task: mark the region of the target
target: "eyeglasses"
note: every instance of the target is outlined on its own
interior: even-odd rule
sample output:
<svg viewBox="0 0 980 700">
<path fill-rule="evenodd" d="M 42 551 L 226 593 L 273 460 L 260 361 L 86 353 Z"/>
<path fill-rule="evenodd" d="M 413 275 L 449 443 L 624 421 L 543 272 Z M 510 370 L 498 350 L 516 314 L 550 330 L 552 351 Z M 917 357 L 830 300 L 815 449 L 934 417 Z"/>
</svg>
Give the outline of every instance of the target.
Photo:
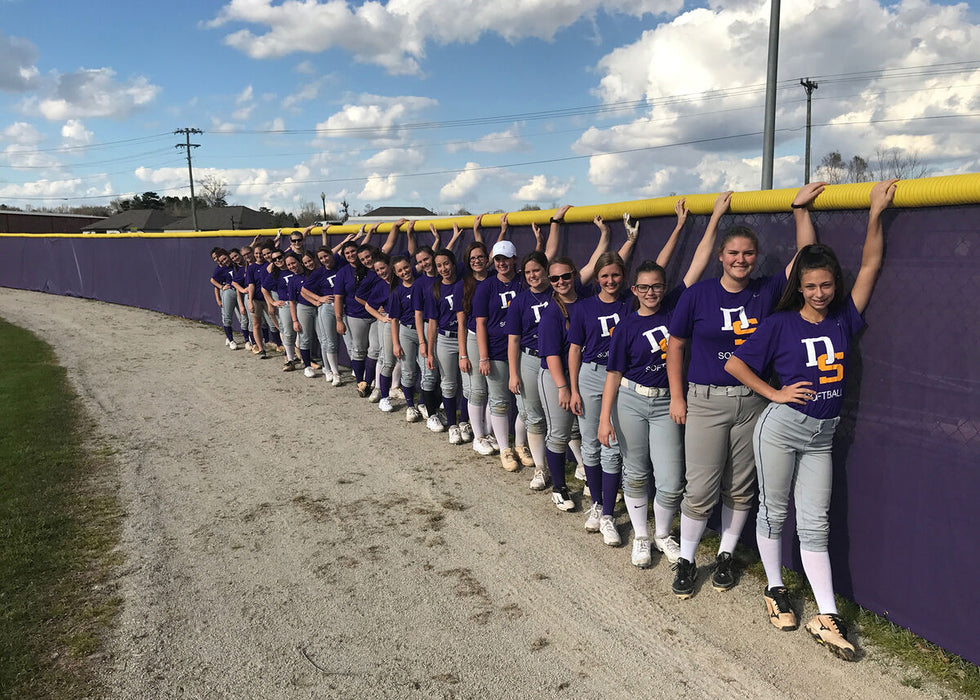
<svg viewBox="0 0 980 700">
<path fill-rule="evenodd" d="M 646 294 L 652 291 L 656 293 L 663 293 L 667 286 L 663 284 L 656 284 L 652 285 L 646 284 L 637 284 L 632 287 L 640 294 Z"/>
<path fill-rule="evenodd" d="M 474 255 L 476 256 L 471 256 L 469 259 L 470 262 L 485 261 L 488 259 L 486 255 Z"/>
<path fill-rule="evenodd" d="M 292 238 L 290 239 L 292 243 L 300 243 L 304 240 L 301 238 Z"/>
<path fill-rule="evenodd" d="M 567 281 L 571 280 L 573 276 L 573 272 L 568 272 L 558 275 L 550 275 L 548 279 L 550 282 L 555 283 L 559 281 Z"/>
</svg>

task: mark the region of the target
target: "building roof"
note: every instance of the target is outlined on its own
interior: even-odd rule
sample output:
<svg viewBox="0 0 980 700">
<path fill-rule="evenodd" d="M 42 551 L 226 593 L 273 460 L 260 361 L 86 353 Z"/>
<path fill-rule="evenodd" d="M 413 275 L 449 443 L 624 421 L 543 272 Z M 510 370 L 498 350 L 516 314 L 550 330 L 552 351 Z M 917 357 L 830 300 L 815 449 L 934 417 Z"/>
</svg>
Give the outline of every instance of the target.
<svg viewBox="0 0 980 700">
<path fill-rule="evenodd" d="M 424 219 L 436 217 L 437 214 L 424 207 L 392 206 L 385 206 L 376 208 L 360 216 L 353 216 L 344 222 L 345 225 L 351 225 L 370 224 L 380 222 L 393 222 L 402 218 L 409 219 Z"/>
<path fill-rule="evenodd" d="M 176 217 L 161 210 L 151 209 L 135 209 L 125 211 L 97 221 L 82 228 L 82 231 L 91 232 L 119 231 L 126 232 L 132 231 L 153 232 L 163 231 L 165 226 L 174 221 Z"/>
<path fill-rule="evenodd" d="M 198 228 L 203 231 L 221 230 L 262 229 L 276 228 L 272 213 L 260 212 L 244 206 L 229 206 L 203 209 L 197 212 Z M 164 231 L 194 231 L 193 218 L 189 216 L 164 226 Z"/>
</svg>

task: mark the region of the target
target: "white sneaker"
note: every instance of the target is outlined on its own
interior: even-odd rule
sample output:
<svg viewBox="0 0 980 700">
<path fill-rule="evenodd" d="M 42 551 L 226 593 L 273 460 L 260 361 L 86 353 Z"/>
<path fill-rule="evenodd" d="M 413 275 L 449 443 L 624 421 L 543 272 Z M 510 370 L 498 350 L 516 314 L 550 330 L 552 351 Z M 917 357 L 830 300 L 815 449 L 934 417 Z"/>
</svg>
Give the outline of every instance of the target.
<svg viewBox="0 0 980 700">
<path fill-rule="evenodd" d="M 670 564 L 675 564 L 680 556 L 680 548 L 678 543 L 672 535 L 663 538 L 653 537 L 653 543 L 657 550 L 663 553 Z"/>
<path fill-rule="evenodd" d="M 424 403 L 420 403 L 418 407 L 419 412 L 422 418 L 428 420 L 429 416 L 428 410 Z"/>
<path fill-rule="evenodd" d="M 583 486 L 583 496 L 591 498 L 591 491 L 587 484 Z"/>
<path fill-rule="evenodd" d="M 334 375 L 333 375 L 332 371 L 325 369 L 323 373 L 324 379 L 327 384 L 332 384 L 333 379 Z"/>
<path fill-rule="evenodd" d="M 228 348 L 233 351 L 237 350 L 239 348 L 234 340 L 230 340 L 229 342 L 228 340 Z"/>
<path fill-rule="evenodd" d="M 462 440 L 459 427 L 458 425 L 451 425 L 448 430 L 449 436 L 449 443 L 453 445 L 457 445 L 462 444 Z"/>
<path fill-rule="evenodd" d="M 369 395 L 368 400 L 371 403 L 378 403 L 381 398 L 381 391 L 379 388 L 375 387 Z"/>
<path fill-rule="evenodd" d="M 405 418 L 406 422 L 411 423 L 417 422 L 421 419 L 421 415 L 418 409 L 413 406 L 408 406 L 410 407 L 406 407 L 406 411 Z"/>
<path fill-rule="evenodd" d="M 577 479 L 581 481 L 586 481 L 586 474 L 584 464 L 578 464 L 574 476 Z"/>
<path fill-rule="evenodd" d="M 304 369 L 304 376 L 308 378 L 312 378 L 315 377 L 315 370 L 311 367 L 313 366 L 309 366 Z"/>
<path fill-rule="evenodd" d="M 486 436 L 485 436 L 488 442 L 491 446 L 495 452 L 499 452 L 500 448 L 499 444 L 492 432 L 491 432 Z"/>
<path fill-rule="evenodd" d="M 473 441 L 473 450 L 484 456 L 488 456 L 493 455 L 493 450 L 487 441 L 485 437 L 476 437 Z"/>
<path fill-rule="evenodd" d="M 600 532 L 600 519 L 602 515 L 602 505 L 594 502 L 588 512 L 588 516 L 585 522 L 584 529 L 588 532 Z"/>
<path fill-rule="evenodd" d="M 521 466 L 512 448 L 504 448 L 500 453 L 500 458 L 503 469 L 509 472 L 513 472 L 519 469 Z"/>
<path fill-rule="evenodd" d="M 383 412 L 392 412 L 394 409 L 390 397 L 384 397 L 379 402 L 379 409 Z"/>
<path fill-rule="evenodd" d="M 524 467 L 535 467 L 533 457 L 527 445 L 515 445 L 514 451 L 518 459 Z"/>
<path fill-rule="evenodd" d="M 553 491 L 551 495 L 553 503 L 561 511 L 569 512 L 575 510 L 575 504 L 570 496 L 567 488 L 565 488 L 560 491 Z"/>
<path fill-rule="evenodd" d="M 426 427 L 431 431 L 437 433 L 443 432 L 446 429 L 442 422 L 437 415 L 430 415 L 426 422 Z"/>
<path fill-rule="evenodd" d="M 459 422 L 459 427 L 462 441 L 465 443 L 473 442 L 474 436 L 470 422 Z"/>
<path fill-rule="evenodd" d="M 600 519 L 600 524 L 599 529 L 603 537 L 604 544 L 611 546 L 617 546 L 621 544 L 621 539 L 612 517 L 608 515 L 603 515 Z"/>
<path fill-rule="evenodd" d="M 340 373 L 338 373 L 333 375 L 333 378 L 331 383 L 333 387 L 338 387 L 342 385 L 342 381 Z"/>
<path fill-rule="evenodd" d="M 392 387 L 389 392 L 389 397 L 393 399 L 404 399 L 404 395 L 402 391 L 399 387 Z"/>
<path fill-rule="evenodd" d="M 244 346 L 245 348 L 245 350 L 250 351 L 252 350 L 252 343 L 250 342 L 246 342 Z"/>
<path fill-rule="evenodd" d="M 534 474 L 530 482 L 529 487 L 531 490 L 540 491 L 547 487 L 547 479 L 543 470 L 537 469 L 539 470 L 535 470 Z"/>
<path fill-rule="evenodd" d="M 652 563 L 650 545 L 650 540 L 646 537 L 634 537 L 632 549 L 631 561 L 634 566 L 641 568 L 649 568 Z"/>
</svg>

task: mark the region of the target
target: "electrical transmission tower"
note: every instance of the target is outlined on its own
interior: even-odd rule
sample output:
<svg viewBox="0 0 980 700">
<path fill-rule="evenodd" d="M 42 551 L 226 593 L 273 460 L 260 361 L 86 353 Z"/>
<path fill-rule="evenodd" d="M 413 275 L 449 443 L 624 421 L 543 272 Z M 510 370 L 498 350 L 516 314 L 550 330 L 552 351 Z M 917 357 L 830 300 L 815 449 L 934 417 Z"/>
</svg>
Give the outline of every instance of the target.
<svg viewBox="0 0 980 700">
<path fill-rule="evenodd" d="M 190 186 L 190 195 L 192 219 L 195 232 L 199 230 L 196 212 L 196 208 L 192 168 L 191 149 L 201 146 L 198 144 L 192 144 L 190 141 L 190 134 L 203 134 L 201 130 L 194 128 L 182 128 L 174 131 L 174 134 L 184 134 L 186 139 L 185 143 L 179 143 L 174 146 L 179 149 L 183 148 L 186 149 L 186 153 Z"/>
</svg>

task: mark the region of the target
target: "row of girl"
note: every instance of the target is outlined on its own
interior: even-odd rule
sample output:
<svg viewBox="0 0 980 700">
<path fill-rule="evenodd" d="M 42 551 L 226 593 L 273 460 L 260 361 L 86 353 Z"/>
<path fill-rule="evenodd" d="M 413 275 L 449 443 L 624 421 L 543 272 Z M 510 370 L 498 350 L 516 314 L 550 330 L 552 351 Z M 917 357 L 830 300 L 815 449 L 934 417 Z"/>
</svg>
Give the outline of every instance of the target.
<svg viewBox="0 0 980 700">
<path fill-rule="evenodd" d="M 841 408 L 851 339 L 860 329 L 883 254 L 882 212 L 893 202 L 895 180 L 873 187 L 862 262 L 850 295 L 845 295 L 841 267 L 831 248 L 818 243 L 808 210 L 826 183 L 804 185 L 793 201 L 797 254 L 780 274 L 753 278 L 760 247 L 751 229 L 734 226 L 716 241 L 719 221 L 728 210 L 732 192 L 720 195 L 684 277 L 668 286 L 666 268 L 689 215 L 682 198 L 676 205 L 677 224 L 656 259 L 639 262 L 627 283 L 627 266 L 639 228 L 625 215 L 627 239 L 618 252 L 609 251 L 609 227 L 598 216 L 599 241 L 586 266 L 557 255 L 565 206 L 555 212 L 547 242 L 534 224 L 537 249 L 519 258 L 503 215 L 499 236 L 488 252 L 475 217 L 474 239 L 458 261 L 453 251 L 460 229 L 447 246 L 427 246 L 415 247 L 414 222 L 397 221 L 381 249 L 369 245 L 375 227 L 315 253 L 303 251 L 304 234 L 294 231 L 285 253 L 269 242 L 254 247 L 255 263 L 244 265 L 244 252 L 216 250 L 215 288 L 229 346 L 234 307 L 251 316 L 253 353 L 265 354 L 262 324 L 270 326 L 271 342 L 283 347 L 290 368 L 295 335 L 307 376 L 315 376 L 311 354 L 315 327 L 326 377 L 334 387 L 342 383 L 337 357 L 339 337 L 345 340 L 360 396 L 376 399 L 384 411 L 392 411 L 392 385 L 400 389 L 410 423 L 426 417 L 426 426 L 484 455 L 498 454 L 505 470 L 534 466 L 530 489 L 551 488 L 552 503 L 562 512 L 576 509 L 566 482 L 566 450 L 571 449 L 581 467 L 591 501 L 584 526 L 610 546 L 622 544 L 613 516 L 620 487 L 633 530 L 632 564 L 649 568 L 655 549 L 674 566 L 673 594 L 682 599 L 693 597 L 698 571 L 694 556 L 713 508 L 721 500 L 721 537 L 710 581 L 715 590 L 729 590 L 738 580 L 733 555 L 759 485 L 758 546 L 768 581 L 763 595 L 768 618 L 778 630 L 795 630 L 799 624 L 781 574 L 781 532 L 793 492 L 803 565 L 820 611 L 805 627 L 813 638 L 847 661 L 856 654 L 836 608 L 828 550 L 832 439 Z M 388 257 L 405 224 L 409 254 Z M 700 280 L 714 254 L 721 263 L 721 278 Z M 515 397 L 518 411 L 511 448 L 509 414 Z M 680 510 L 680 541 L 670 532 Z M 652 537 L 648 523 L 651 496 L 654 520 Z"/>
</svg>

